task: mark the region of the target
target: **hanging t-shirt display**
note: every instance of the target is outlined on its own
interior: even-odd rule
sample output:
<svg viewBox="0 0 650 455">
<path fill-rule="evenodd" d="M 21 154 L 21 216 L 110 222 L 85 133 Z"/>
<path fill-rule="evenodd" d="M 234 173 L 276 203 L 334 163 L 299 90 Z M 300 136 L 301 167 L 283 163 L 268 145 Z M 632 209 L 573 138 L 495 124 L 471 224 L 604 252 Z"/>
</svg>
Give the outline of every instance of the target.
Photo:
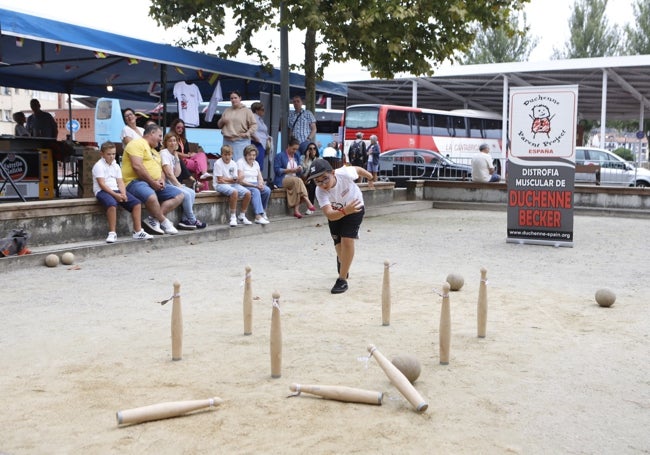
<svg viewBox="0 0 650 455">
<path fill-rule="evenodd" d="M 194 84 L 181 81 L 175 84 L 174 87 L 173 93 L 178 103 L 178 110 L 179 118 L 184 121 L 185 125 L 189 127 L 196 127 L 200 124 L 199 113 L 200 104 L 203 100 L 198 87 Z"/>
</svg>

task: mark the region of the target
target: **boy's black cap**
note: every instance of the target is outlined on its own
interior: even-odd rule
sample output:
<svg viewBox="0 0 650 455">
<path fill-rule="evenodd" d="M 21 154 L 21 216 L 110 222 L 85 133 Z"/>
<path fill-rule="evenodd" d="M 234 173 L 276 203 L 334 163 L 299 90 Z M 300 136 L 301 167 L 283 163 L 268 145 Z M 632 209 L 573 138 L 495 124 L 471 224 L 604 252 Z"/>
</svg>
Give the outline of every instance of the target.
<svg viewBox="0 0 650 455">
<path fill-rule="evenodd" d="M 310 173 L 308 178 L 308 182 L 309 181 L 325 173 L 334 170 L 330 164 L 327 160 L 319 158 L 313 161 L 310 167 Z"/>
</svg>

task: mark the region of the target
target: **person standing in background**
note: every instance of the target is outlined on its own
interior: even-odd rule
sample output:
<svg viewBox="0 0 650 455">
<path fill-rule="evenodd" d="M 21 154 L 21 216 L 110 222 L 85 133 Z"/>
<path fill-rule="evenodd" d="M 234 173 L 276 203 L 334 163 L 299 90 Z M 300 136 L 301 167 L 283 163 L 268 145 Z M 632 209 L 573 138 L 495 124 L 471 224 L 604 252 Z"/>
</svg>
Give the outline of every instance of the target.
<svg viewBox="0 0 650 455">
<path fill-rule="evenodd" d="M 233 159 L 235 162 L 242 158 L 244 149 L 246 146 L 251 144 L 251 139 L 255 134 L 257 130 L 257 124 L 253 112 L 244 105 L 241 101 L 241 94 L 236 90 L 230 93 L 231 107 L 226 108 L 218 122 L 217 125 L 221 130 L 223 137 L 223 145 L 228 145 L 232 147 L 233 153 Z"/>
<path fill-rule="evenodd" d="M 258 163 L 262 172 L 264 171 L 264 164 L 266 156 L 270 152 L 271 140 L 270 136 L 268 134 L 268 128 L 265 123 L 263 118 L 265 111 L 264 105 L 260 102 L 256 102 L 251 105 L 251 109 L 255 117 L 257 128 L 251 139 L 252 144 L 255 145 L 258 151 L 256 160 Z"/>
<path fill-rule="evenodd" d="M 33 112 L 33 113 L 27 120 L 27 129 L 32 137 L 44 137 L 57 139 L 58 134 L 58 128 L 56 122 L 51 114 L 48 113 L 41 110 L 40 102 L 36 99 L 32 99 L 30 102 L 30 106 Z"/>
<path fill-rule="evenodd" d="M 303 108 L 303 103 L 302 99 L 298 94 L 291 99 L 295 110 L 289 112 L 288 118 L 289 138 L 294 137 L 299 141 L 300 146 L 298 151 L 301 155 L 306 148 L 309 142 L 315 142 L 317 130 L 316 119 L 312 112 Z"/>
<path fill-rule="evenodd" d="M 373 181 L 377 181 L 377 176 L 379 169 L 379 159 L 381 151 L 377 136 L 372 134 L 370 137 L 370 144 L 366 151 L 367 159 L 366 164 L 368 172 L 371 172 Z"/>
</svg>

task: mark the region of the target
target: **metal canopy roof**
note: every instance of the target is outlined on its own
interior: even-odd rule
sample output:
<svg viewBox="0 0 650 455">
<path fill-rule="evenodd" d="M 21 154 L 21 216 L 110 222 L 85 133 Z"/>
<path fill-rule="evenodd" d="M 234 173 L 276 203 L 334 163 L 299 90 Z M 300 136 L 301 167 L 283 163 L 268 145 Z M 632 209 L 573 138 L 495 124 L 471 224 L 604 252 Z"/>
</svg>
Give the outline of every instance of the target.
<svg viewBox="0 0 650 455">
<path fill-rule="evenodd" d="M 579 85 L 578 118 L 597 120 L 601 118 L 601 108 L 603 101 L 603 74 L 606 74 L 606 119 L 639 120 L 642 105 L 650 111 L 650 55 L 635 56 L 594 58 L 525 63 L 510 63 L 457 66 L 439 69 L 433 77 L 410 77 L 391 80 L 372 80 L 348 82 L 348 95 L 347 104 L 377 103 L 411 106 L 414 93 L 414 82 L 417 83 L 417 107 L 448 110 L 459 109 L 474 109 L 502 113 L 504 93 L 504 78 L 509 87 L 561 85 Z M 341 100 L 333 100 L 334 107 L 342 108 Z"/>
</svg>

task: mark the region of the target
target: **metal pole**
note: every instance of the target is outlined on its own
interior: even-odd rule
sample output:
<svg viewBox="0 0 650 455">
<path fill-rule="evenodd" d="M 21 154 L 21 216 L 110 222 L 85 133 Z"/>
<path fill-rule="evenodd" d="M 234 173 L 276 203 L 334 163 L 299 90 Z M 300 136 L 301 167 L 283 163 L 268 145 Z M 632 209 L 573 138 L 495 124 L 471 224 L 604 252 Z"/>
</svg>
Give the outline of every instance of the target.
<svg viewBox="0 0 650 455">
<path fill-rule="evenodd" d="M 287 6 L 285 1 L 280 2 L 280 38 L 281 76 L 280 111 L 280 124 L 281 141 L 280 148 L 276 153 L 286 149 L 288 141 L 288 137 L 286 124 L 288 116 L 289 90 L 289 62 L 288 39 L 288 29 L 286 23 L 288 16 Z"/>
<path fill-rule="evenodd" d="M 604 148 L 605 146 L 605 140 L 606 118 L 607 94 L 607 83 L 608 85 L 607 76 L 607 71 L 603 70 L 602 80 L 601 101 L 601 119 L 600 138 L 600 142 L 599 147 Z"/>
</svg>

